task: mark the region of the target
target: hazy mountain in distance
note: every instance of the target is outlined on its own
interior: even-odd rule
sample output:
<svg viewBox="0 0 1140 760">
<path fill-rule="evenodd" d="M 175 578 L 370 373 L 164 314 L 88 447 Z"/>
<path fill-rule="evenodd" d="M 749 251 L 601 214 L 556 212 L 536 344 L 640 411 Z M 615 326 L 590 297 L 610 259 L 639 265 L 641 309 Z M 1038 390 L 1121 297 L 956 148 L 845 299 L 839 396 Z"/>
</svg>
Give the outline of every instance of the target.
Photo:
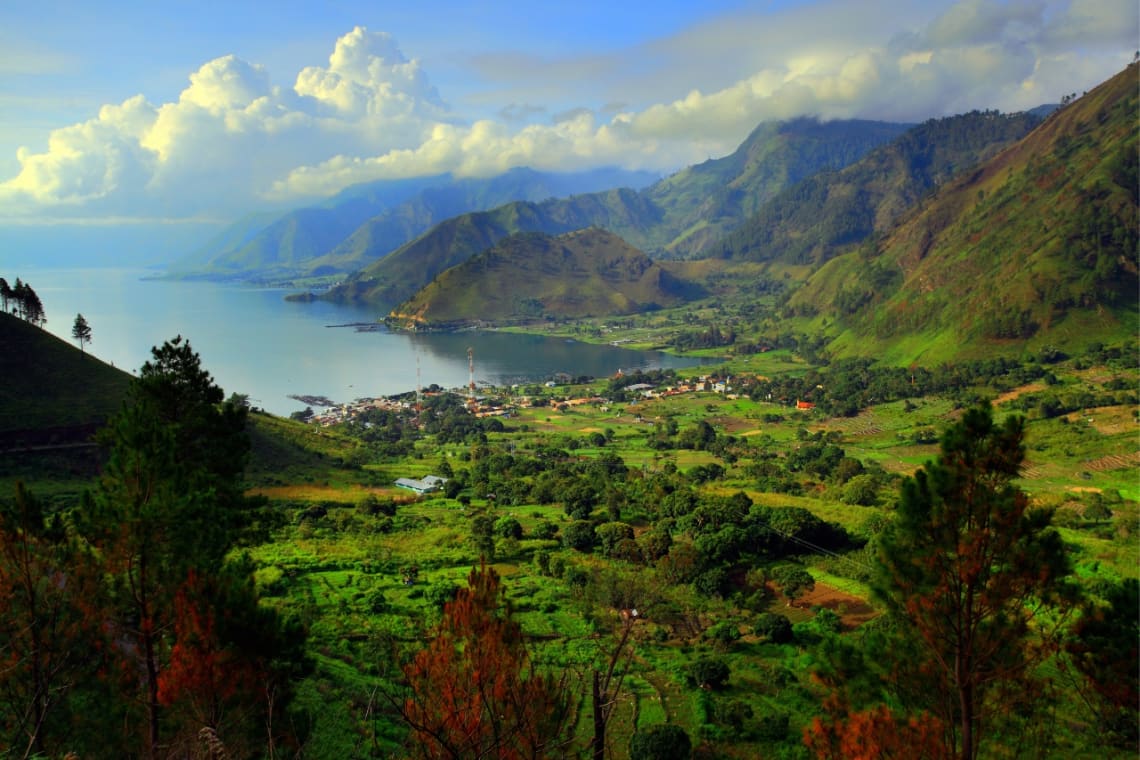
<svg viewBox="0 0 1140 760">
<path fill-rule="evenodd" d="M 442 219 L 462 213 L 496 206 L 514 200 L 535 200 L 610 187 L 614 183 L 643 186 L 656 179 L 656 175 L 610 168 L 566 173 L 542 172 L 519 167 L 492 178 L 455 178 L 448 175 L 369 183 L 349 188 L 321 204 L 292 211 L 269 220 L 262 218 L 242 220 L 209 244 L 173 264 L 170 272 L 224 279 L 266 279 L 331 274 L 356 270 L 393 250 Z"/>
</svg>

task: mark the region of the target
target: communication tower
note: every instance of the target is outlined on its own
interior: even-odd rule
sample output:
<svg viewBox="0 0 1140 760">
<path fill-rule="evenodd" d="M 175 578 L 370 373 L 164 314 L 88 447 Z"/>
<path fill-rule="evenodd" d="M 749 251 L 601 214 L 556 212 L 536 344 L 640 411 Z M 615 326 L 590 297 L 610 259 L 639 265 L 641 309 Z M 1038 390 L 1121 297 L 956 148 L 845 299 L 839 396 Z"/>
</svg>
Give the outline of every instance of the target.
<svg viewBox="0 0 1140 760">
<path fill-rule="evenodd" d="M 473 348 L 468 346 L 467 352 L 469 367 L 469 374 L 468 395 L 470 400 L 474 402 L 475 392 L 475 380 L 474 369 Z"/>
</svg>

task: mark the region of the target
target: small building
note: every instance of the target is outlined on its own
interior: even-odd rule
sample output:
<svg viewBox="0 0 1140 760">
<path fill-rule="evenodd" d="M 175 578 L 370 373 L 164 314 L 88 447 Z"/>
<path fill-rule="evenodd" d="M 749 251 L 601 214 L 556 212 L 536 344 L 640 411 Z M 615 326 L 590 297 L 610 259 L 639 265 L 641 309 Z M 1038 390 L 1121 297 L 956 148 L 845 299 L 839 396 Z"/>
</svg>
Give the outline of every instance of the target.
<svg viewBox="0 0 1140 760">
<path fill-rule="evenodd" d="M 408 489 L 420 494 L 430 493 L 440 490 L 446 483 L 448 479 L 433 475 L 428 475 L 421 479 L 405 478 L 399 478 L 394 483 L 399 487 Z"/>
</svg>

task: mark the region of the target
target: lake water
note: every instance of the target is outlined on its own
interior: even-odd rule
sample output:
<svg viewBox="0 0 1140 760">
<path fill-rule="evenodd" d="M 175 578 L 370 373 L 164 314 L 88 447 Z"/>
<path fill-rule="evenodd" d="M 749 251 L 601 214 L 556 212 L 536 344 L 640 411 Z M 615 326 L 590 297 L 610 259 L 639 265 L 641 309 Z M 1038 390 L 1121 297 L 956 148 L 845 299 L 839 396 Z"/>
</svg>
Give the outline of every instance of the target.
<svg viewBox="0 0 1140 760">
<path fill-rule="evenodd" d="M 678 368 L 695 365 L 697 360 L 552 338 L 501 333 L 415 334 L 358 330 L 340 325 L 375 322 L 379 314 L 364 308 L 323 303 L 297 303 L 284 301 L 287 291 L 218 285 L 214 283 L 143 280 L 146 271 L 118 269 L 43 269 L 0 273 L 13 285 L 17 276 L 31 285 L 44 303 L 48 331 L 70 342 L 75 314 L 82 313 L 92 328 L 93 339 L 86 349 L 106 362 L 133 372 L 150 358 L 150 348 L 181 334 L 201 357 L 203 364 L 225 391 L 249 394 L 255 405 L 282 416 L 305 407 L 289 395 L 324 396 L 337 402 L 415 390 L 418 370 L 423 387 L 434 383 L 447 388 L 466 386 L 469 378 L 467 349 L 473 349 L 476 382 L 498 385 L 545 380 L 556 373 L 601 377 L 636 369 Z"/>
</svg>

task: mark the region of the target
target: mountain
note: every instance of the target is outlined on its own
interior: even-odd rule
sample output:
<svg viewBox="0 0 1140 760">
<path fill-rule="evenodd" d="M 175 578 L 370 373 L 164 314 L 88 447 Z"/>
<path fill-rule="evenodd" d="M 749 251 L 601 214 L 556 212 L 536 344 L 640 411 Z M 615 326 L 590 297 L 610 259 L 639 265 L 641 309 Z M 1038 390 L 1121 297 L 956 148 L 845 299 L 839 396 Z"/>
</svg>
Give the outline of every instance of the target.
<svg viewBox="0 0 1140 760">
<path fill-rule="evenodd" d="M 1031 133 L 985 163 L 941 187 L 887 235 L 826 264 L 788 301 L 789 314 L 812 315 L 831 334 L 836 354 L 874 354 L 899 362 L 941 360 L 950 356 L 977 355 L 1010 344 L 1078 349 L 1091 343 L 1135 340 L 1140 289 L 1137 220 L 1140 214 L 1137 150 L 1137 65 L 1131 65 L 1122 73 L 1056 112 Z"/>
<path fill-rule="evenodd" d="M 295 210 L 276 218 L 257 217 L 246 219 L 229 228 L 208 245 L 171 265 L 171 272 L 229 279 L 277 279 L 345 273 L 359 269 L 418 235 L 436 222 L 462 213 L 490 208 L 515 200 L 542 200 L 550 197 L 591 191 L 623 183 L 641 187 L 655 180 L 655 175 L 609 168 L 569 173 L 548 173 L 519 167 L 497 177 L 457 179 L 449 175 L 371 183 L 349 188 L 321 205 Z"/>
<path fill-rule="evenodd" d="M 126 398 L 130 376 L 47 332 L 12 315 L 0 312 L 0 375 L 5 379 L 0 385 L 0 447 L 16 442 L 41 443 L 57 443 L 88 439 L 96 427 L 115 413 Z M 29 431 L 42 431 L 41 435 L 29 437 Z"/>
<path fill-rule="evenodd" d="M 890 230 L 908 210 L 935 188 L 968 167 L 978 165 L 1030 132 L 1042 119 L 1028 113 L 1004 115 L 994 111 L 976 112 L 928 121 L 912 129 L 842 170 L 820 172 L 788 189 L 757 209 L 756 213 L 709 250 L 718 257 L 758 261 L 779 261 L 792 264 L 818 264 L 877 232 Z"/>
<path fill-rule="evenodd" d="M 741 222 L 747 214 L 786 187 L 821 170 L 842 168 L 905 131 L 908 125 L 861 121 L 820 122 L 806 118 L 760 126 L 729 156 L 687 168 L 639 192 L 625 189 L 577 195 L 534 203 L 517 203 L 444 221 L 411 242 L 350 277 L 323 297 L 336 301 L 360 301 L 388 307 L 405 300 L 447 268 L 469 258 L 512 233 L 525 232 L 556 234 L 592 226 L 608 230 L 657 257 L 687 258 L 701 253 L 715 236 Z"/>
<path fill-rule="evenodd" d="M 452 327 L 491 322 L 529 321 L 549 316 L 571 318 L 628 314 L 679 305 L 694 295 L 692 287 L 611 232 L 590 227 L 556 236 L 539 233 L 517 233 L 445 272 L 390 314 L 390 320 L 418 326 Z"/>
<path fill-rule="evenodd" d="M 859 120 L 821 121 L 800 117 L 794 120 L 760 124 L 732 155 L 687 168 L 649 187 L 642 195 L 660 210 L 661 221 L 644 240 L 631 236 L 630 241 L 659 256 L 674 258 L 692 258 L 707 255 L 707 249 L 725 234 L 736 227 L 782 191 L 820 172 L 839 170 L 859 160 L 870 151 L 906 132 L 913 125 Z"/>
</svg>

